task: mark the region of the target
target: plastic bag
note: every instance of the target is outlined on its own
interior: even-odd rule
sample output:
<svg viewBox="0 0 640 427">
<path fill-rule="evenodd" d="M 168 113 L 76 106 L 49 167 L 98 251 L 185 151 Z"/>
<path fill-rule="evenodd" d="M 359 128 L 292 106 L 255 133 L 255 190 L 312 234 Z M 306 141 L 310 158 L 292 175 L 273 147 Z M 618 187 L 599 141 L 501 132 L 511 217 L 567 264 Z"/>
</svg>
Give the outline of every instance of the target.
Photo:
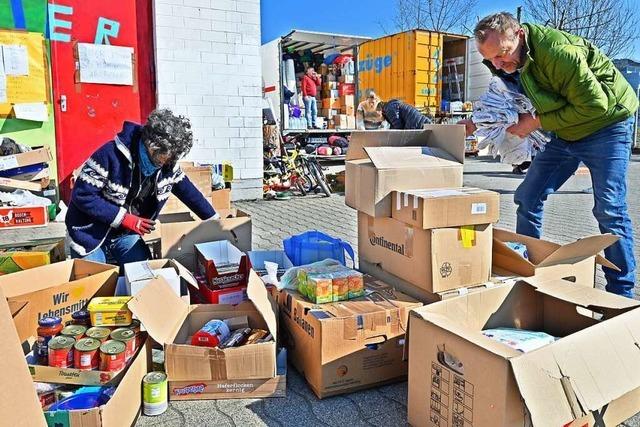
<svg viewBox="0 0 640 427">
<path fill-rule="evenodd" d="M 341 266 L 340 262 L 332 259 L 325 259 L 317 262 L 301 266 L 296 266 L 289 269 L 284 273 L 280 279 L 280 283 L 276 285 L 279 290 L 286 289 L 293 290 L 297 290 L 298 274 L 301 269 L 322 269 L 326 267 L 333 266 Z"/>
<path fill-rule="evenodd" d="M 544 332 L 533 331 L 511 328 L 496 328 L 482 331 L 482 334 L 496 341 L 504 344 L 518 351 L 525 353 L 529 352 L 555 342 L 556 338 Z"/>
<path fill-rule="evenodd" d="M 284 250 L 286 254 L 292 262 L 294 266 L 304 265 L 330 258 L 339 261 L 342 265 L 346 265 L 345 256 L 345 251 L 352 260 L 355 267 L 355 256 L 354 251 L 350 244 L 339 239 L 316 230 L 312 230 L 288 238 L 283 241 Z"/>
</svg>

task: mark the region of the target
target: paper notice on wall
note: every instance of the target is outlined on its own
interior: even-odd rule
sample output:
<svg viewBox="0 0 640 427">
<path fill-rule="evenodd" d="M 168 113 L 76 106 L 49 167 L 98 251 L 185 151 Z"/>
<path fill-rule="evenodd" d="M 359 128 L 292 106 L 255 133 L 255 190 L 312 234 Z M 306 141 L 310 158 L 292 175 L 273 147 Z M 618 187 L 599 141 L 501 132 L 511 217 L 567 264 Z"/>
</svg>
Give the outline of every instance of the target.
<svg viewBox="0 0 640 427">
<path fill-rule="evenodd" d="M 80 83 L 110 84 L 117 85 L 133 85 L 133 48 L 127 47 L 78 43 L 78 48 Z"/>
<path fill-rule="evenodd" d="M 26 120 L 42 122 L 46 122 L 49 120 L 47 107 L 45 103 L 25 103 L 21 104 L 15 104 L 13 107 L 16 118 Z"/>
<path fill-rule="evenodd" d="M 11 76 L 29 76 L 29 64 L 28 51 L 26 45 L 5 45 L 2 47 L 3 55 L 3 59 L 5 74 Z"/>
<path fill-rule="evenodd" d="M 7 101 L 7 81 L 6 76 L 4 73 L 0 73 L 0 104 L 2 103 L 6 103 Z"/>
</svg>

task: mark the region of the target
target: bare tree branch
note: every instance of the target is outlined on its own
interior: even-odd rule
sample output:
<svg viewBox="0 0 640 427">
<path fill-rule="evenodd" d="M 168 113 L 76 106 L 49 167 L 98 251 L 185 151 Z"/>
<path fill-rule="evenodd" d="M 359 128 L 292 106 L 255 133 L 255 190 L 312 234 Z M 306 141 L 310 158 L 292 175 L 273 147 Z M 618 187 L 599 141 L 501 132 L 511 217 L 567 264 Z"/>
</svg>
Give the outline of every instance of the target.
<svg viewBox="0 0 640 427">
<path fill-rule="evenodd" d="M 464 34 L 471 32 L 471 17 L 475 16 L 475 9 L 477 5 L 477 0 L 396 0 L 396 8 L 393 20 L 396 31 L 404 31 L 417 28 L 437 31 L 442 32 L 455 32 Z"/>
</svg>

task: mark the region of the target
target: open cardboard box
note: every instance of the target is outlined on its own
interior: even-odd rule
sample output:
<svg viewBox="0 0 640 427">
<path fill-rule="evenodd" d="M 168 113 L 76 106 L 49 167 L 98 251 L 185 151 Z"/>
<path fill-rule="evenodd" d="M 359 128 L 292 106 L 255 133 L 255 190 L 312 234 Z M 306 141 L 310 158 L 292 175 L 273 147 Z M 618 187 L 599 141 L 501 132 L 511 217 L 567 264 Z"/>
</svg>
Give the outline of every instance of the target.
<svg viewBox="0 0 640 427">
<path fill-rule="evenodd" d="M 151 337 L 165 346 L 165 368 L 170 381 L 227 381 L 231 383 L 244 380 L 273 378 L 277 376 L 276 354 L 277 326 L 276 318 L 277 308 L 275 302 L 271 300 L 261 279 L 252 271 L 249 278 L 247 293 L 250 300 L 236 306 L 224 305 L 187 305 L 173 293 L 162 277 L 155 279 L 129 302 L 129 308 L 143 324 Z M 275 341 L 225 349 L 199 347 L 188 344 L 190 337 L 211 319 L 229 319 L 239 316 L 247 316 L 250 328 L 268 329 Z"/>
<path fill-rule="evenodd" d="M 8 170 L 39 163 L 47 163 L 53 160 L 51 150 L 47 147 L 42 148 L 37 148 L 27 152 L 13 155 L 3 156 L 0 157 L 0 171 Z"/>
<path fill-rule="evenodd" d="M 12 323 L 11 312 L 0 285 L 0 340 L 2 344 L 3 356 L 0 360 L 0 411 L 3 425 L 19 426 L 44 426 L 48 425 L 78 427 L 116 427 L 132 424 L 140 411 L 141 401 L 140 383 L 147 372 L 150 355 L 150 344 L 146 341 L 122 378 L 113 396 L 108 403 L 98 408 L 87 410 L 47 412 L 43 414 L 21 347 L 21 342 Z"/>
<path fill-rule="evenodd" d="M 640 302 L 562 280 L 540 281 L 526 279 L 511 285 L 504 285 L 429 305 L 412 311 L 409 322 L 408 338 L 409 380 L 408 421 L 413 426 L 452 425 L 468 425 L 487 427 L 508 425 L 529 426 L 612 426 L 624 421 L 640 411 L 640 352 L 637 344 L 640 337 Z M 482 330 L 499 327 L 517 328 L 545 332 L 560 338 L 553 343 L 526 353 L 519 352 L 482 334 Z"/>
<path fill-rule="evenodd" d="M 64 238 L 59 239 L 54 239 L 38 241 L 34 241 L 27 244 L 14 244 L 0 245 L 0 275 L 12 273 L 53 263 L 66 260 L 65 251 Z"/>
<path fill-rule="evenodd" d="M 190 302 L 189 286 L 197 288 L 197 282 L 192 273 L 177 261 L 170 259 L 159 259 L 155 260 L 150 260 L 132 264 L 147 264 L 152 271 L 145 267 L 138 268 L 129 271 L 129 275 L 127 279 L 127 266 L 131 264 L 127 264 L 124 266 L 125 274 L 124 280 L 119 280 L 115 295 L 118 296 L 126 296 L 131 294 L 127 292 L 129 287 L 126 282 L 127 280 L 148 283 L 155 278 L 153 271 L 168 268 L 173 268 L 177 274 L 179 279 L 179 286 L 180 296 L 186 303 Z"/>
<path fill-rule="evenodd" d="M 285 290 L 279 293 L 278 298 L 285 338 L 291 362 L 306 379 L 314 393 L 320 398 L 354 391 L 404 379 L 407 372 L 407 363 L 403 359 L 403 346 L 409 311 L 423 304 L 395 290 L 385 283 L 365 275 L 366 296 L 352 300 L 317 305 L 309 302 L 297 291 Z"/>
<path fill-rule="evenodd" d="M 352 133 L 349 149 L 345 163 L 346 173 L 345 200 L 347 205 L 372 217 L 392 217 L 391 192 L 422 188 L 461 187 L 465 152 L 464 135 L 464 127 L 457 125 L 427 125 L 424 130 L 356 131 Z"/>
<path fill-rule="evenodd" d="M 598 254 L 603 250 L 616 242 L 620 237 L 609 234 L 590 236 L 565 245 L 560 245 L 556 243 L 521 235 L 506 230 L 494 228 L 493 235 L 493 270 L 504 276 L 510 275 L 524 277 L 534 277 L 544 279 L 566 279 L 590 287 L 595 287 L 595 269 L 596 263 L 619 271 L 615 265 Z M 515 242 L 524 243 L 527 247 L 529 260 L 525 259 L 507 246 L 505 242 Z"/>
</svg>

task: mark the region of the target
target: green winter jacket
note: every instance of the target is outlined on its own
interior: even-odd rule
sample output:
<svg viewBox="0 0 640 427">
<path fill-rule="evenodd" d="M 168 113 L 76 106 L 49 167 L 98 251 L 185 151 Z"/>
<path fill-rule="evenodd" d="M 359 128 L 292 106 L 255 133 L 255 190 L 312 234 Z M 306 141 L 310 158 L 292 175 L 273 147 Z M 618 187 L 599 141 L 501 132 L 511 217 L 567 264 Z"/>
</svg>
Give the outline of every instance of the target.
<svg viewBox="0 0 640 427">
<path fill-rule="evenodd" d="M 638 107 L 638 98 L 630 85 L 617 69 L 609 58 L 587 40 L 558 30 L 538 25 L 524 23 L 523 27 L 525 31 L 526 49 L 525 61 L 521 71 L 520 80 L 526 94 L 531 101 L 537 112 L 544 130 L 555 132 L 558 137 L 568 141 L 577 141 L 607 126 L 630 117 Z M 484 61 L 494 74 L 501 75 L 490 62 Z"/>
</svg>

